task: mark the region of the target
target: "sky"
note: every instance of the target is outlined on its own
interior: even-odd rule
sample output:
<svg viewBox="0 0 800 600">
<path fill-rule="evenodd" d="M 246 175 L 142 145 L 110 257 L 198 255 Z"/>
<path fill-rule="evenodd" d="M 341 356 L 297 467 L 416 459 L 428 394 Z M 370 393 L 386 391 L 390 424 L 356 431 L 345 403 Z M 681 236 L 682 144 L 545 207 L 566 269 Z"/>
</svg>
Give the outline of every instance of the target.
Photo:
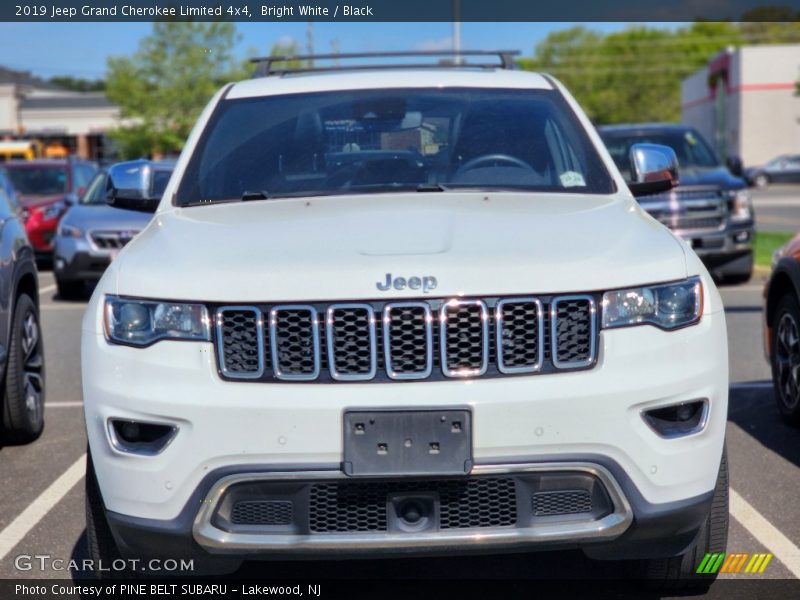
<svg viewBox="0 0 800 600">
<path fill-rule="evenodd" d="M 29 71 L 44 78 L 65 75 L 88 79 L 104 78 L 106 61 L 109 56 L 127 55 L 136 51 L 140 39 L 151 31 L 151 23 L 0 23 L 0 65 L 17 70 Z M 354 23 L 318 22 L 313 24 L 315 53 L 329 53 L 336 44 L 339 52 L 422 49 L 435 50 L 450 48 L 452 43 L 452 23 Z M 527 55 L 531 54 L 535 45 L 550 32 L 568 27 L 577 23 L 461 23 L 462 49 L 516 49 Z M 237 23 L 242 39 L 237 50 L 243 58 L 251 49 L 266 55 L 273 43 L 294 40 L 305 49 L 308 24 L 301 22 L 286 23 Z M 605 33 L 627 28 L 626 23 L 587 23 L 588 27 Z M 656 27 L 673 27 L 677 24 L 657 23 Z"/>
</svg>

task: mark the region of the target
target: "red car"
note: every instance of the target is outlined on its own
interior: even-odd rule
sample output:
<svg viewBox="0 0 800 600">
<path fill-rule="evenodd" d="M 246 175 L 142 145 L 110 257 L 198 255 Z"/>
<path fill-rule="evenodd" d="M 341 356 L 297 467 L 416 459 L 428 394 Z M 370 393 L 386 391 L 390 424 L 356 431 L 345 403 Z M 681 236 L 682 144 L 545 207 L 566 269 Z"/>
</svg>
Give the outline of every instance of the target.
<svg viewBox="0 0 800 600">
<path fill-rule="evenodd" d="M 53 248 L 53 241 L 59 221 L 69 206 L 75 202 L 97 170 L 93 163 L 71 159 L 50 159 L 29 161 L 9 162 L 4 165 L 12 184 L 18 193 L 25 217 L 25 225 L 28 236 L 38 256 L 47 257 L 51 255 Z"/>
</svg>

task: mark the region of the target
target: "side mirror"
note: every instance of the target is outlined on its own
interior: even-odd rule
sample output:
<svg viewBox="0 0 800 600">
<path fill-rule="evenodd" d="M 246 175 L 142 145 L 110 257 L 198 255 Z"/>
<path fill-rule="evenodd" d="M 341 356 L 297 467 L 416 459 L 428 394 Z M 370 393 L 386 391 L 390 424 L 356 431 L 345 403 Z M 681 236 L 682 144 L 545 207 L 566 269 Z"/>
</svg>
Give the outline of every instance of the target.
<svg viewBox="0 0 800 600">
<path fill-rule="evenodd" d="M 143 212 L 155 212 L 160 201 L 160 197 L 155 197 L 153 190 L 153 168 L 149 160 L 139 159 L 115 164 L 109 168 L 106 187 L 106 198 L 109 205 L 114 207 Z"/>
<path fill-rule="evenodd" d="M 726 165 L 733 176 L 742 177 L 744 172 L 743 165 L 741 158 L 737 156 L 729 156 L 726 161 Z"/>
<path fill-rule="evenodd" d="M 633 145 L 630 150 L 631 176 L 632 180 L 629 186 L 631 192 L 635 197 L 659 193 L 670 189 L 678 185 L 678 162 L 675 153 L 670 147 L 656 144 L 642 143 Z"/>
</svg>

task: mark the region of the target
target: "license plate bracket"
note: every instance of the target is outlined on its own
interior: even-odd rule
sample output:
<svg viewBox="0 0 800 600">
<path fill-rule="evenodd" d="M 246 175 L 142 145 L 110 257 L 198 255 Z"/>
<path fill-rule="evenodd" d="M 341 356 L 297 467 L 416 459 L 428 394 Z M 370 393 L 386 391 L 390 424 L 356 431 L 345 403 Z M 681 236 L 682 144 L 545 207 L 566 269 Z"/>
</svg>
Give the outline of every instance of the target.
<svg viewBox="0 0 800 600">
<path fill-rule="evenodd" d="M 448 409 L 397 410 L 346 410 L 343 419 L 343 472 L 351 476 L 436 475 L 465 475 L 472 469 L 472 417 L 470 409 Z"/>
</svg>

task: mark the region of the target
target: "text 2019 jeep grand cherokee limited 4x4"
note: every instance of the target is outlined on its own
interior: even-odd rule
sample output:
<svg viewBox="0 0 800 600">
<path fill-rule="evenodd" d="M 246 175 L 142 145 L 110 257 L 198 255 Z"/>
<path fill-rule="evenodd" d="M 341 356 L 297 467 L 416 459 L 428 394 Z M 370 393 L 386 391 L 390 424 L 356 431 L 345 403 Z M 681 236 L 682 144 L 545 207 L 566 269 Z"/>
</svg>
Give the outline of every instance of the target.
<svg viewBox="0 0 800 600">
<path fill-rule="evenodd" d="M 273 74 L 223 87 L 198 120 L 152 221 L 118 256 L 98 284 L 83 321 L 82 356 L 86 421 L 91 455 L 87 480 L 89 541 L 94 557 L 192 557 L 209 569 L 233 568 L 244 558 L 417 552 L 456 552 L 579 547 L 598 559 L 637 559 L 651 577 L 691 578 L 705 552 L 724 551 L 727 529 L 727 473 L 723 448 L 728 395 L 726 330 L 722 302 L 708 273 L 691 249 L 641 209 L 583 112 L 559 83 L 549 77 L 495 66 L 461 66 Z M 636 193 L 653 192 L 675 184 L 675 153 L 661 146 L 643 145 L 631 149 Z M 147 169 L 123 165 L 110 169 L 112 203 L 146 209 Z"/>
</svg>

